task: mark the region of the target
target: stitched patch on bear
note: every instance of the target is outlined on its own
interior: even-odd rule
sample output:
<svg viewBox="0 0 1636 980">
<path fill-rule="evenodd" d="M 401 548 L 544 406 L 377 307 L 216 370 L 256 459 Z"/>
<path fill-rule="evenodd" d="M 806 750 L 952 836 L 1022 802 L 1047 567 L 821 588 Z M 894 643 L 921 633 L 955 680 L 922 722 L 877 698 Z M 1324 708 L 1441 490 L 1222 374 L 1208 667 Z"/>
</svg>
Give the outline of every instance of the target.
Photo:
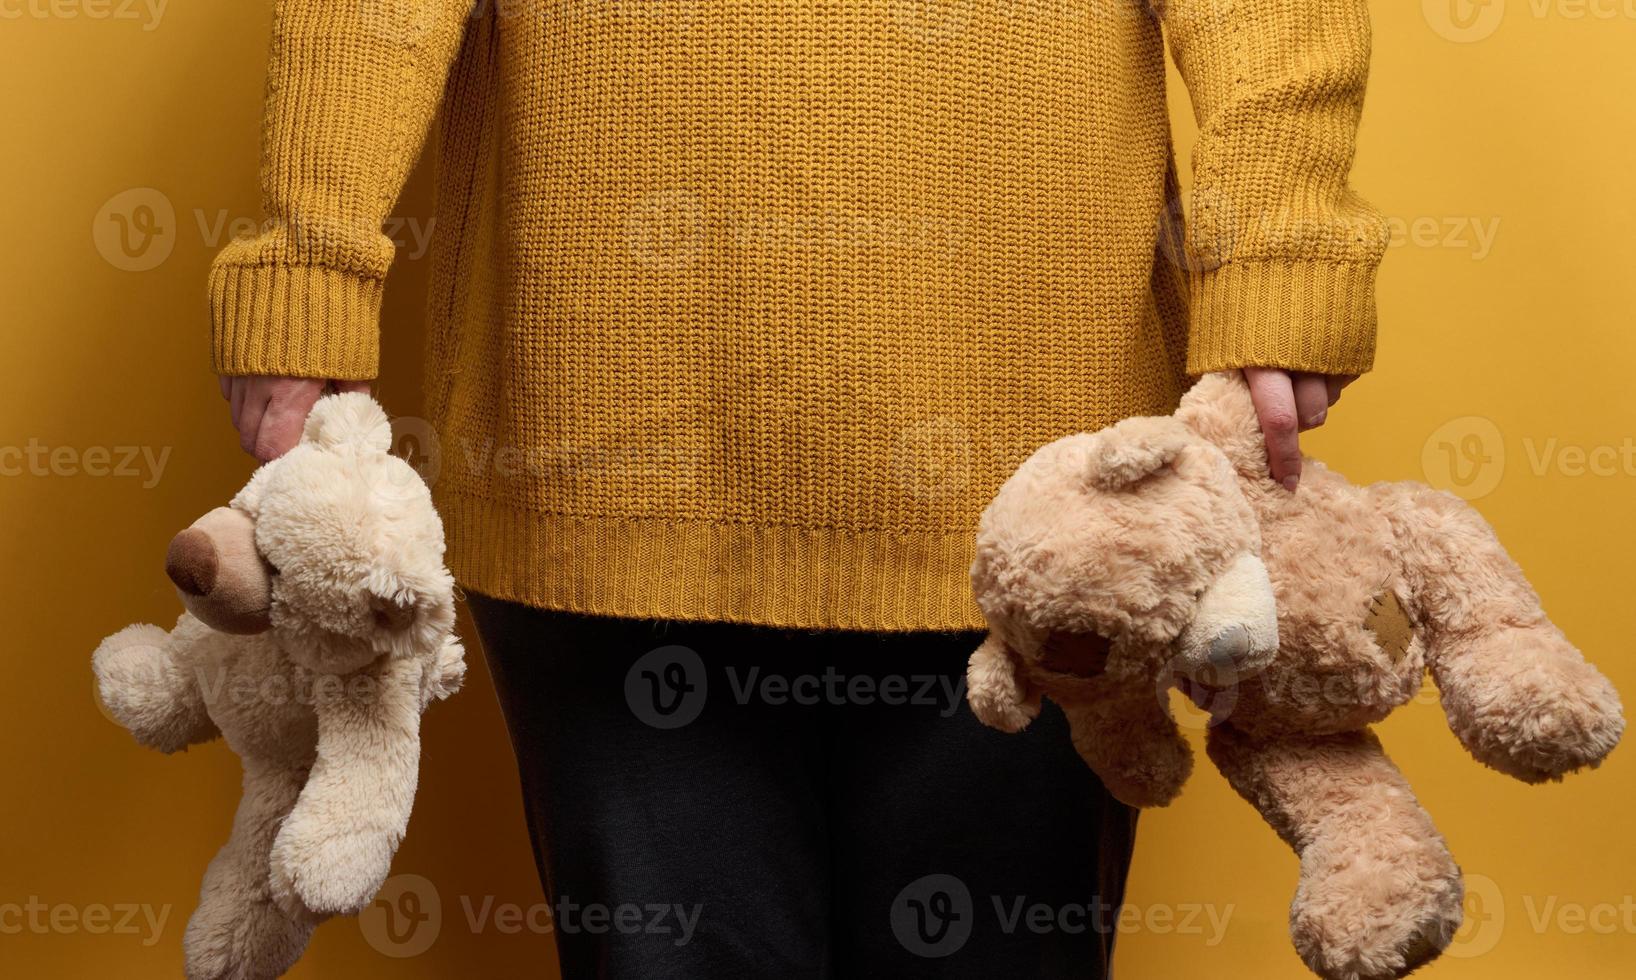
<svg viewBox="0 0 1636 980">
<path fill-rule="evenodd" d="M 1387 590 L 1374 597 L 1371 601 L 1363 625 L 1374 635 L 1378 645 L 1395 664 L 1405 656 L 1413 638 L 1413 628 L 1400 601 L 1393 591 Z"/>
</svg>

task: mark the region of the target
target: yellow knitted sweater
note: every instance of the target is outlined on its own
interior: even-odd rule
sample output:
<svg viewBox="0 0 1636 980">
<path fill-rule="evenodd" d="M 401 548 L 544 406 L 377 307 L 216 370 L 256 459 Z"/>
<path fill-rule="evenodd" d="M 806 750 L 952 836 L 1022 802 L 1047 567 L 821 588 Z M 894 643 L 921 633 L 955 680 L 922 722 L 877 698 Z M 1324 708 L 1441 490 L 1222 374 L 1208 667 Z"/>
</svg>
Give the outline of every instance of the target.
<svg viewBox="0 0 1636 980">
<path fill-rule="evenodd" d="M 1373 359 L 1373 272 L 1387 242 L 1382 220 L 1347 188 L 1370 42 L 1363 0 L 531 0 L 276 0 L 264 146 L 265 234 L 229 244 L 211 270 L 216 370 L 362 380 L 376 375 L 380 297 L 394 248 L 382 229 L 440 105 L 443 109 L 427 363 L 429 416 L 442 450 L 434 488 L 449 530 L 451 566 L 466 587 L 535 605 L 615 615 L 738 620 L 811 628 L 931 629 L 981 626 L 967 579 L 975 520 L 1002 480 L 1041 443 L 1131 415 L 1169 412 L 1192 372 L 1254 364 L 1341 373 L 1364 372 Z M 1201 129 L 1184 247 L 1164 95 L 1164 36 L 1189 87 Z"/>
</svg>

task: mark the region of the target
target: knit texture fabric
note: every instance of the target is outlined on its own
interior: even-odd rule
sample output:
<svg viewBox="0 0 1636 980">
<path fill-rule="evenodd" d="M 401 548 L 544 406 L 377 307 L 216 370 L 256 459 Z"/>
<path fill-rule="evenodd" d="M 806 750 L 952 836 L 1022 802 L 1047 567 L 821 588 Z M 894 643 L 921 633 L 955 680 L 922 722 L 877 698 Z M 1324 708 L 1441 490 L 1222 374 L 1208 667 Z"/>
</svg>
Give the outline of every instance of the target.
<svg viewBox="0 0 1636 980">
<path fill-rule="evenodd" d="M 470 589 L 539 606 L 602 614 L 883 630 L 981 627 L 968 579 L 976 518 L 1003 480 L 1040 444 L 1136 414 L 1169 414 L 1193 373 L 1247 365 L 1359 374 L 1373 360 L 1375 268 L 1386 246 L 1385 222 L 1347 187 L 1369 56 L 1366 0 L 475 0 L 276 0 L 262 170 L 267 231 L 225 247 L 211 273 L 216 370 L 362 380 L 376 374 L 382 285 L 395 250 L 382 229 L 439 108 L 443 108 L 427 352 L 428 414 L 441 450 L 433 484 L 450 538 L 450 566 Z M 1165 110 L 1164 36 L 1191 94 L 1201 129 L 1185 236 Z"/>
</svg>

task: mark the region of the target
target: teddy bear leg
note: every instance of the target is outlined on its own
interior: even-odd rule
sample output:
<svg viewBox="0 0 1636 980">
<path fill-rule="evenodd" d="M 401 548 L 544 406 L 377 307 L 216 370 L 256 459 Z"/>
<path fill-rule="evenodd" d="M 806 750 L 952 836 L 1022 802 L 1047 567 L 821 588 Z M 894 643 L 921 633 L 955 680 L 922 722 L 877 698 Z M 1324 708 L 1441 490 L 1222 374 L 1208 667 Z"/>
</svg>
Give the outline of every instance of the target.
<svg viewBox="0 0 1636 980">
<path fill-rule="evenodd" d="M 1161 691 L 1145 685 L 1108 684 L 1099 686 L 1096 696 L 1075 699 L 1062 705 L 1070 726 L 1074 747 L 1115 798 L 1131 807 L 1165 806 L 1179 794 L 1192 770 L 1192 752 L 1169 713 Z"/>
<path fill-rule="evenodd" d="M 1302 958 L 1314 972 L 1328 980 L 1383 980 L 1400 977 L 1435 958 L 1450 941 L 1462 918 L 1463 888 L 1460 873 L 1439 833 L 1371 732 L 1364 730 L 1325 736 L 1256 737 L 1224 724 L 1211 730 L 1207 753 L 1233 786 L 1300 856 L 1300 882 L 1290 910 L 1292 940 Z"/>
<path fill-rule="evenodd" d="M 229 839 L 210 863 L 203 880 L 199 905 L 190 919 L 183 939 L 188 980 L 262 980 L 283 975 L 301 955 L 317 923 L 317 916 L 290 916 L 273 900 L 269 878 L 269 854 L 279 826 L 294 805 L 305 781 L 304 770 L 256 765 L 247 760 L 242 796 Z"/>
<path fill-rule="evenodd" d="M 1547 618 L 1536 593 L 1481 516 L 1463 500 L 1424 487 L 1398 485 L 1382 489 L 1404 550 L 1412 591 L 1408 604 L 1420 631 L 1451 729 L 1477 760 L 1528 783 L 1549 780 L 1585 766 L 1595 766 L 1615 747 L 1624 730 L 1618 693 Z"/>
<path fill-rule="evenodd" d="M 93 669 L 98 681 L 98 695 L 110 714 L 144 745 L 169 754 L 216 737 L 219 733 L 208 715 L 200 688 L 192 672 L 175 655 L 175 636 L 156 625 L 140 624 L 130 626 L 103 640 L 93 655 Z"/>
</svg>

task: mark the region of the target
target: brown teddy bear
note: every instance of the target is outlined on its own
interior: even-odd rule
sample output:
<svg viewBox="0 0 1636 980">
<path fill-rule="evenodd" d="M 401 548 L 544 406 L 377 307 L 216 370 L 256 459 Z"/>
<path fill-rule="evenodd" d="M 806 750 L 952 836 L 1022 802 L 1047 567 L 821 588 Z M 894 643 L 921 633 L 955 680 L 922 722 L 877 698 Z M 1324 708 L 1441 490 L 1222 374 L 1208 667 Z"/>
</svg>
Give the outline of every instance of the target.
<svg viewBox="0 0 1636 980">
<path fill-rule="evenodd" d="M 1176 796 L 1191 770 L 1190 750 L 1168 712 L 1166 692 L 1173 683 L 1211 715 L 1207 753 L 1221 772 L 1300 856 L 1300 882 L 1290 911 L 1293 943 L 1312 971 L 1332 980 L 1400 977 L 1439 954 L 1461 921 L 1461 874 L 1434 826 L 1368 726 L 1415 696 L 1429 667 L 1453 731 L 1477 760 L 1526 782 L 1542 782 L 1602 761 L 1622 735 L 1623 721 L 1618 693 L 1545 616 L 1538 597 L 1478 513 L 1454 496 L 1411 482 L 1359 487 L 1308 459 L 1298 493 L 1272 482 L 1253 404 L 1239 373 L 1206 375 L 1184 398 L 1174 417 L 1130 419 L 1096 433 L 1070 436 L 1041 448 L 1006 482 L 981 519 L 972 574 L 975 594 L 991 630 L 968 666 L 968 702 L 983 722 L 1011 732 L 1026 726 L 1047 694 L 1065 710 L 1077 750 L 1118 799 L 1135 806 L 1163 805 Z"/>
<path fill-rule="evenodd" d="M 170 632 L 152 625 L 133 625 L 103 641 L 92 660 L 105 707 L 143 744 L 168 753 L 221 736 L 243 762 L 243 794 L 228 840 L 210 864 L 184 938 L 187 977 L 193 980 L 278 977 L 300 957 L 316 924 L 329 915 L 356 913 L 370 903 L 384 881 L 408 820 L 417 782 L 420 716 L 427 704 L 455 692 L 464 676 L 463 650 L 454 634 L 454 583 L 442 563 L 443 531 L 424 482 L 403 460 L 391 455 L 388 417 L 367 395 L 350 392 L 321 399 L 310 415 L 299 446 L 259 469 L 230 505 L 207 514 L 173 539 L 165 566 L 187 610 Z"/>
</svg>

